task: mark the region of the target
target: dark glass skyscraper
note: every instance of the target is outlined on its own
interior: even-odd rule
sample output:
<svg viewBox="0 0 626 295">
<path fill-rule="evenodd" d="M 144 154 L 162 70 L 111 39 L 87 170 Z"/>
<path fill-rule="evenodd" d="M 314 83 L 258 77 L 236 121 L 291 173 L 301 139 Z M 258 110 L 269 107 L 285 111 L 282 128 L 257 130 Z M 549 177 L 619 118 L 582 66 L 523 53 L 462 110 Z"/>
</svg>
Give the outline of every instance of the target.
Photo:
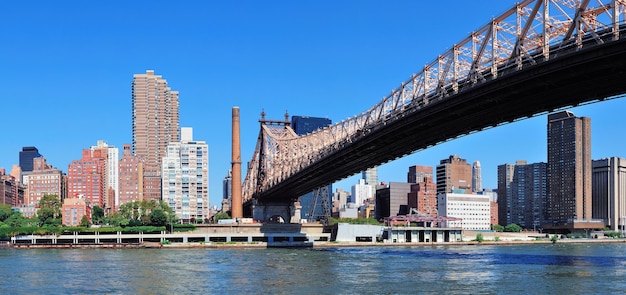
<svg viewBox="0 0 626 295">
<path fill-rule="evenodd" d="M 33 159 L 36 158 L 41 157 L 43 156 L 39 153 L 37 148 L 33 146 L 28 146 L 30 147 L 23 147 L 21 152 L 19 154 L 19 165 L 23 173 L 24 172 L 29 172 L 33 171 Z"/>
<path fill-rule="evenodd" d="M 332 124 L 331 120 L 327 118 L 312 117 L 306 116 L 292 116 L 291 126 L 297 135 L 304 135 L 326 127 Z M 301 219 L 319 220 L 319 217 L 322 217 L 324 213 L 323 208 L 321 205 L 321 200 L 318 200 L 313 211 L 314 216 L 310 216 L 313 198 L 313 192 L 300 196 L 301 212 Z M 332 185 L 328 185 L 328 203 L 332 204 Z"/>
<path fill-rule="evenodd" d="M 304 116 L 292 116 L 291 125 L 293 129 L 297 135 L 304 135 L 323 128 L 328 126 L 332 124 L 331 120 L 327 118 L 312 117 Z"/>
</svg>

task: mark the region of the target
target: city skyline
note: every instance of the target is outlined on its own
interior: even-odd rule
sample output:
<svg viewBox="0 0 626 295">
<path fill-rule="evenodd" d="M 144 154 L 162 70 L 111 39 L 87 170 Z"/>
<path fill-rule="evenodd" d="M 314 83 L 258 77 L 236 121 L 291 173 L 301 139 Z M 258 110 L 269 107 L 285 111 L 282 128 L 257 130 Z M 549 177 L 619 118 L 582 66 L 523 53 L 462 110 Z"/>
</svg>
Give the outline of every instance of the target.
<svg viewBox="0 0 626 295">
<path fill-rule="evenodd" d="M 43 2 L 39 5 L 5 3 L 6 14 L 0 21 L 8 44 L 0 58 L 0 77 L 4 85 L 2 112 L 5 126 L 0 145 L 0 166 L 8 171 L 18 162 L 22 147 L 35 146 L 51 165 L 66 172 L 72 160 L 80 159 L 82 150 L 101 140 L 117 148 L 132 143 L 131 119 L 131 84 L 133 75 L 151 70 L 167 79 L 169 86 L 179 91 L 180 109 L 180 126 L 194 127 L 195 137 L 209 144 L 210 204 L 220 206 L 222 181 L 230 168 L 230 118 L 232 106 L 241 106 L 242 162 L 249 162 L 256 143 L 260 113 L 265 110 L 267 119 L 282 119 L 286 109 L 292 115 L 325 117 L 338 122 L 368 109 L 408 77 L 471 32 L 512 6 L 515 2 L 489 0 L 480 6 L 462 1 L 442 3 L 388 3 L 364 2 L 359 4 L 323 2 L 314 4 L 283 2 L 194 3 L 189 5 L 167 5 L 161 2 L 144 9 L 142 2 L 124 3 L 124 10 L 118 8 L 122 2 L 65 4 Z M 497 188 L 497 166 L 523 159 L 530 163 L 546 161 L 546 116 L 543 115 L 460 138 L 378 167 L 378 181 L 399 182 L 405 181 L 407 168 L 414 165 L 436 166 L 440 160 L 456 154 L 470 162 L 481 161 L 483 188 Z M 616 135 L 621 124 L 619 110 L 626 108 L 626 100 L 619 99 L 571 109 L 576 115 L 592 118 L 592 159 L 626 156 L 621 147 L 626 145 L 626 140 Z M 334 185 L 333 189 L 349 190 L 361 177 L 357 174 Z M 441 10 L 446 10 L 446 19 L 441 17 Z"/>
</svg>

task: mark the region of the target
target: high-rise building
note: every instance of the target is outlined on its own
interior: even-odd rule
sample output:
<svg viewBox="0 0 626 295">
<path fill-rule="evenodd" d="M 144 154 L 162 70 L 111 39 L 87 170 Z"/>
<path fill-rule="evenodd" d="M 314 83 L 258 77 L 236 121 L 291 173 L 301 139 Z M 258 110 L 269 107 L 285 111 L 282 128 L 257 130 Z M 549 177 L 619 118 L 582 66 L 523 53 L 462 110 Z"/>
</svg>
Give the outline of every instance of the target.
<svg viewBox="0 0 626 295">
<path fill-rule="evenodd" d="M 417 210 L 417 213 L 423 216 L 429 216 L 434 217 L 438 215 L 437 206 L 437 201 L 436 184 L 432 182 L 432 171 L 431 176 L 424 177 L 421 181 L 411 185 L 411 190 L 408 194 L 408 204 L 409 210 L 413 209 Z M 433 167 L 430 167 L 431 172 Z"/>
<path fill-rule="evenodd" d="M 118 148 L 108 145 L 104 140 L 98 140 L 97 145 L 90 148 L 92 151 L 97 150 L 101 150 L 102 154 L 106 154 L 106 158 L 104 171 L 105 179 L 104 181 L 105 185 L 105 195 L 107 209 L 115 209 L 119 204 L 119 152 Z"/>
<path fill-rule="evenodd" d="M 153 70 L 149 70 L 144 74 L 135 74 L 132 83 L 132 118 L 133 148 L 134 154 L 142 159 L 144 167 L 144 200 L 161 200 L 161 167 L 162 159 L 167 153 L 167 149 L 169 142 L 180 142 L 179 127 L 179 103 L 178 92 L 171 90 L 166 80 L 159 75 L 155 75 Z"/>
<path fill-rule="evenodd" d="M 543 162 L 527 164 L 524 168 L 525 181 L 525 188 L 524 217 L 525 223 L 519 225 L 529 229 L 537 230 L 545 223 L 544 219 L 547 196 L 547 163 Z"/>
<path fill-rule="evenodd" d="M 377 166 L 366 169 L 365 171 L 362 171 L 362 178 L 365 182 L 366 185 L 370 185 L 371 189 L 371 194 L 372 198 L 374 198 L 376 194 L 376 186 L 378 183 L 378 179 Z"/>
<path fill-rule="evenodd" d="M 457 155 L 452 155 L 447 159 L 441 160 L 439 165 L 436 168 L 437 194 L 454 192 L 457 193 L 472 193 L 472 167 L 468 164 L 466 160 L 461 158 Z"/>
<path fill-rule="evenodd" d="M 541 227 L 544 222 L 544 213 L 547 190 L 547 164 L 542 162 L 538 163 L 528 164 L 524 161 L 516 161 L 515 165 L 507 164 L 498 166 L 498 208 L 503 208 L 507 210 L 499 212 L 499 222 L 504 226 L 511 224 L 516 224 L 524 228 L 535 230 Z"/>
<path fill-rule="evenodd" d="M 432 182 L 433 179 L 434 181 L 433 167 L 431 166 L 426 166 L 416 165 L 414 166 L 410 166 L 407 175 L 407 182 L 410 183 L 416 183 L 423 182 L 425 178 L 430 178 Z"/>
<path fill-rule="evenodd" d="M 304 135 L 326 127 L 333 123 L 330 119 L 326 118 L 303 116 L 292 116 L 291 121 L 291 127 L 298 136 Z M 324 217 L 324 209 L 322 206 L 322 200 L 317 200 L 314 205 L 314 192 L 311 192 L 299 197 L 301 208 L 301 219 L 314 220 L 318 220 Z M 328 185 L 327 188 L 328 196 L 323 196 L 328 198 L 328 204 L 331 204 L 332 185 Z"/>
<path fill-rule="evenodd" d="M 386 217 L 402 215 L 406 215 L 408 212 L 408 194 L 411 190 L 411 183 L 390 182 L 388 186 L 377 189 L 376 196 L 376 219 L 379 220 Z"/>
<path fill-rule="evenodd" d="M 481 168 L 480 163 L 479 161 L 475 161 L 472 166 L 472 191 L 474 192 L 478 192 L 482 191 L 482 183 Z"/>
<path fill-rule="evenodd" d="M 12 176 L 6 174 L 5 168 L 0 168 L 0 204 L 4 204 L 9 205 L 15 207 L 23 205 L 24 199 L 24 189 L 19 180 Z"/>
<path fill-rule="evenodd" d="M 34 158 L 34 170 L 24 177 L 26 187 L 27 187 L 24 203 L 25 206 L 38 206 L 39 202 L 44 195 L 56 195 L 60 201 L 64 200 L 67 192 L 66 185 L 66 175 L 60 170 L 46 163 L 46 159 L 44 157 Z"/>
<path fill-rule="evenodd" d="M 511 218 L 511 208 L 513 204 L 512 195 L 513 197 L 513 185 L 512 187 L 514 173 L 516 165 L 525 165 L 527 161 L 517 161 L 515 165 L 509 164 L 499 165 L 497 170 L 498 180 L 498 186 L 497 190 L 498 200 L 498 220 L 500 224 L 504 226 L 512 223 Z"/>
<path fill-rule="evenodd" d="M 370 193 L 372 193 L 372 186 L 367 184 L 365 184 L 365 180 L 363 179 L 359 179 L 359 183 L 352 186 L 351 191 L 351 203 L 355 203 L 357 208 L 365 203 L 364 202 L 364 201 L 369 200 L 373 200 L 374 196 Z"/>
<path fill-rule="evenodd" d="M 102 208 L 106 208 L 105 189 L 105 166 L 107 155 L 101 150 L 94 150 L 93 152 L 89 149 L 83 149 L 81 160 L 74 160 L 68 165 L 67 184 L 67 198 L 85 197 L 92 206 L 97 206 Z"/>
<path fill-rule="evenodd" d="M 548 115 L 547 148 L 548 163 L 547 167 L 548 179 L 548 190 L 546 205 L 546 222 L 549 228 L 556 230 L 574 230 L 579 228 L 578 223 L 583 222 L 581 226 L 588 228 L 593 228 L 592 222 L 592 202 L 591 177 L 592 173 L 591 156 L 591 119 L 586 117 L 576 117 L 569 110 Z"/>
<path fill-rule="evenodd" d="M 143 200 L 143 191 L 144 187 L 143 182 L 143 163 L 140 158 L 132 154 L 131 145 L 129 144 L 124 144 L 123 149 L 122 156 L 118 164 L 119 170 L 119 196 L 118 201 L 116 204 L 116 210 L 120 206 L 127 203 Z"/>
<path fill-rule="evenodd" d="M 223 181 L 222 204 L 222 210 L 223 212 L 227 212 L 231 210 L 232 196 L 232 170 L 229 170 L 227 175 L 224 179 Z"/>
<path fill-rule="evenodd" d="M 181 141 L 177 142 L 170 142 L 167 149 L 167 154 L 163 159 L 162 167 L 163 187 L 163 201 L 167 202 L 174 211 L 179 219 L 185 222 L 189 222 L 193 220 L 204 220 L 210 218 L 209 213 L 209 164 L 208 145 L 203 141 L 199 141 L 193 140 L 192 128 L 181 128 Z"/>
<path fill-rule="evenodd" d="M 332 200 L 332 209 L 333 217 L 339 217 L 339 210 L 345 208 L 349 198 L 351 197 L 349 192 L 345 191 L 344 190 L 338 187 L 335 193 L 333 193 Z"/>
<path fill-rule="evenodd" d="M 622 231 L 626 230 L 626 159 L 614 157 L 592 161 L 593 172 L 592 181 L 592 218 L 602 220 L 608 228 L 614 231 L 618 230 Z"/>
<path fill-rule="evenodd" d="M 27 147 L 23 147 L 21 152 L 19 154 L 19 164 L 21 168 L 22 172 L 29 172 L 33 170 L 33 159 L 36 158 L 43 156 L 39 153 L 37 148 L 33 146 L 29 146 Z"/>
<path fill-rule="evenodd" d="M 23 174 L 20 166 L 16 164 L 15 163 L 12 167 L 10 174 L 12 176 L 17 180 L 21 182 L 22 180 L 22 174 Z"/>
</svg>

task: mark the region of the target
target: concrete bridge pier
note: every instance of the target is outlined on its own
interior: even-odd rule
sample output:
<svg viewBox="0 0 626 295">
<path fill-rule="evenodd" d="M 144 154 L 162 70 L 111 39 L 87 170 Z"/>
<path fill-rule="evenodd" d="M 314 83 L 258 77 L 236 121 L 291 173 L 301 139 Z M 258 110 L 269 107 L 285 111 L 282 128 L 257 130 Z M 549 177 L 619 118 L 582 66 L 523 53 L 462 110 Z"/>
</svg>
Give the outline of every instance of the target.
<svg viewBox="0 0 626 295">
<path fill-rule="evenodd" d="M 254 220 L 267 221 L 272 221 L 288 223 L 300 223 L 300 207 L 298 202 L 289 201 L 291 202 L 271 202 L 257 203 L 253 205 L 252 211 Z"/>
</svg>

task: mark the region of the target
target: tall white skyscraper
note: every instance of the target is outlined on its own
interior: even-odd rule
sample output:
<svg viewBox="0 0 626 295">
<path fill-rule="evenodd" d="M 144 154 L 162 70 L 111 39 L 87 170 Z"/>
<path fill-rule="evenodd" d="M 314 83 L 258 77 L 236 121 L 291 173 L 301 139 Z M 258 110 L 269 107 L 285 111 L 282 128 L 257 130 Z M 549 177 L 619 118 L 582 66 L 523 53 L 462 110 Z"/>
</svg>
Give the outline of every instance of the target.
<svg viewBox="0 0 626 295">
<path fill-rule="evenodd" d="M 366 170 L 362 172 L 362 179 L 365 180 L 365 184 L 371 186 L 371 190 L 372 190 L 371 196 L 374 197 L 376 196 L 376 185 L 378 184 L 377 167 L 376 165 L 375 167 L 369 168 Z"/>
<path fill-rule="evenodd" d="M 482 191 L 482 185 L 481 168 L 480 163 L 478 160 L 473 163 L 472 170 L 472 188 L 474 192 L 478 192 Z"/>
<path fill-rule="evenodd" d="M 192 128 L 181 128 L 181 142 L 170 142 L 167 148 L 167 153 L 162 162 L 162 198 L 175 212 L 178 218 L 185 222 L 199 219 L 204 220 L 209 218 L 209 172 L 208 168 L 209 163 L 208 146 L 204 141 L 197 141 L 193 140 Z"/>
<path fill-rule="evenodd" d="M 367 184 L 365 184 L 365 180 L 363 179 L 359 179 L 359 184 L 356 184 L 352 186 L 351 191 L 351 200 L 358 206 L 364 205 L 363 204 L 364 200 L 366 200 L 372 198 L 372 186 Z"/>
<path fill-rule="evenodd" d="M 109 146 L 106 142 L 99 139 L 96 146 L 91 146 L 90 149 L 93 153 L 94 150 L 102 150 L 102 153 L 107 155 L 105 164 L 104 179 L 105 182 L 104 191 L 106 203 L 108 208 L 119 205 L 119 168 L 118 170 L 119 162 L 119 149 L 113 146 Z M 115 194 L 112 196 L 112 200 L 109 200 L 110 194 L 112 191 Z"/>
</svg>

